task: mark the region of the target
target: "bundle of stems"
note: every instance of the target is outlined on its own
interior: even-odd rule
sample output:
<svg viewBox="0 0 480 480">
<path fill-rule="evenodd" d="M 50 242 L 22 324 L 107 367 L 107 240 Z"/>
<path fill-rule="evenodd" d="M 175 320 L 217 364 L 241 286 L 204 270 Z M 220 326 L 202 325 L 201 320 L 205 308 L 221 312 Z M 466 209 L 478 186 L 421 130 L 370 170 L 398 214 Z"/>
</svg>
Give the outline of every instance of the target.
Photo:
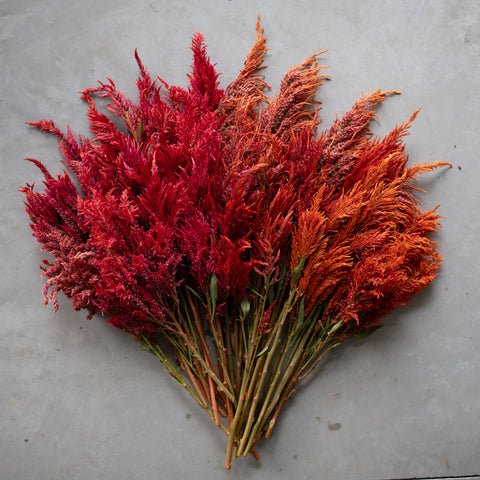
<svg viewBox="0 0 480 480">
<path fill-rule="evenodd" d="M 72 302 L 74 309 L 87 309 L 90 317 L 100 313 L 154 354 L 227 436 L 225 467 L 229 470 L 233 456 L 258 455 L 256 448 L 261 439 L 270 435 L 284 404 L 327 352 L 349 337 L 366 335 L 380 326 L 382 318 L 432 282 L 442 261 L 431 235 L 440 227 L 436 210 L 422 211 L 414 195 L 416 176 L 446 163 L 408 165 L 402 140 L 417 113 L 382 139 L 373 137 L 369 129 L 375 106 L 395 91 L 378 91 L 362 96 L 348 112 L 323 131 L 319 131 L 319 104 L 315 94 L 326 78 L 314 55 L 287 72 L 277 95 L 269 96 L 269 87 L 261 73 L 266 47 L 262 28 L 257 21 L 257 38 L 237 79 L 224 90 L 219 88 L 218 74 L 208 58 L 202 35 L 196 34 L 192 40 L 193 62 L 188 88 L 175 87 L 158 78 L 152 79 L 135 51 L 140 70 L 138 103 L 126 98 L 111 80 L 81 92 L 87 106 L 93 139 L 62 132 L 50 119 L 32 124 L 57 136 L 67 171 L 53 177 L 41 162 L 30 158 L 44 173 L 44 190 L 38 194 L 29 183 L 23 189 L 34 235 L 54 260 L 43 260 L 44 298 L 58 308 L 57 293 L 61 290 Z M 94 97 L 108 97 L 110 116 L 97 110 Z M 126 128 L 117 128 L 110 114 L 122 119 Z"/>
</svg>

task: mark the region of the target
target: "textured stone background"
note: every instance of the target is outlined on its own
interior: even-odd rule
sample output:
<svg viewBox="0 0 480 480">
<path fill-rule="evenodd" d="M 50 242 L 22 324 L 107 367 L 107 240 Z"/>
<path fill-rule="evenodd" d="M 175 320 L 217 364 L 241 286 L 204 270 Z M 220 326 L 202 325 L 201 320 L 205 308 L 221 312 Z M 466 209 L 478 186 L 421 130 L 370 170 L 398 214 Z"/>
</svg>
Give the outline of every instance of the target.
<svg viewBox="0 0 480 480">
<path fill-rule="evenodd" d="M 196 30 L 204 34 L 225 86 L 236 76 L 255 38 L 255 20 L 259 13 L 269 42 L 267 80 L 277 89 L 284 71 L 313 53 L 328 48 L 322 59 L 332 80 L 319 90 L 326 127 L 338 113 L 345 112 L 362 92 L 379 88 L 401 90 L 404 94 L 386 99 L 373 130 L 382 135 L 423 107 L 406 140 L 411 163 L 444 159 L 454 165 L 423 176 L 419 185 L 429 191 L 419 196 L 427 208 L 441 203 L 440 214 L 446 217 L 438 237 L 445 263 L 434 285 L 386 320 L 385 326 L 369 338 L 349 342 L 333 352 L 286 407 L 271 439 L 258 446 L 262 457 L 259 463 L 250 458 L 235 461 L 230 479 L 276 479 L 371 480 L 480 474 L 480 280 L 478 262 L 480 255 L 480 207 L 478 154 L 480 150 L 480 3 L 474 0 L 361 1 L 347 0 L 262 1 L 244 0 L 171 1 L 111 0 L 0 0 L 0 133 L 1 137 L 0 222 L 0 479 L 223 479 L 224 437 L 182 389 L 178 387 L 153 356 L 141 350 L 135 343 L 97 318 L 86 322 L 84 313 L 74 313 L 64 299 L 57 315 L 43 306 L 38 265 L 43 257 L 30 233 L 18 188 L 27 181 L 41 183 L 40 171 L 22 158 L 37 157 L 54 172 L 61 169 L 55 138 L 25 126 L 23 122 L 52 117 L 62 128 L 68 123 L 76 133 L 88 133 L 84 105 L 76 92 L 110 76 L 126 94 L 134 96 L 137 71 L 133 55 L 135 47 L 152 74 L 161 76 L 171 84 L 185 85 L 190 62 L 189 41 Z"/>
</svg>

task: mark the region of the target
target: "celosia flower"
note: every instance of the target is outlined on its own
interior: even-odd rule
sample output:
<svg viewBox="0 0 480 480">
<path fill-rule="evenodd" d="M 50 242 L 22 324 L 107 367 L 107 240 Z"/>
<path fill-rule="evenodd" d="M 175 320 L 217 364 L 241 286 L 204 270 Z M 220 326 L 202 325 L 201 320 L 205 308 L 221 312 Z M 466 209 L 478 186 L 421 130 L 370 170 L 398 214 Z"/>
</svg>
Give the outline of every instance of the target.
<svg viewBox="0 0 480 480">
<path fill-rule="evenodd" d="M 193 64 L 187 89 L 152 79 L 135 52 L 140 71 L 138 103 L 126 98 L 110 80 L 84 92 L 93 139 L 62 133 L 51 120 L 32 124 L 56 135 L 68 171 L 53 177 L 39 161 L 33 160 L 45 176 L 43 193 L 28 184 L 23 189 L 34 235 L 53 258 L 41 267 L 47 280 L 42 294 L 57 308 L 56 294 L 61 291 L 71 299 L 75 309 L 86 309 L 91 317 L 98 312 L 157 355 L 177 381 L 184 386 L 228 436 L 226 468 L 230 468 L 231 456 L 253 453 L 260 438 L 270 435 L 282 406 L 326 352 L 350 336 L 372 331 L 391 310 L 405 303 L 435 278 L 441 259 L 429 235 L 440 226 L 435 211 L 421 211 L 413 195 L 413 178 L 444 163 L 408 166 L 402 140 L 415 116 L 383 138 L 373 138 L 368 128 L 376 105 L 392 92 L 376 91 L 363 97 L 329 129 L 319 133 L 318 105 L 314 94 L 325 79 L 315 55 L 288 71 L 275 98 L 268 97 L 268 86 L 260 72 L 266 48 L 262 29 L 257 23 L 257 39 L 237 79 L 224 90 L 219 88 L 218 74 L 208 58 L 202 35 L 196 34 L 192 40 Z M 95 96 L 109 98 L 108 110 L 125 123 L 125 131 L 95 107 Z"/>
</svg>

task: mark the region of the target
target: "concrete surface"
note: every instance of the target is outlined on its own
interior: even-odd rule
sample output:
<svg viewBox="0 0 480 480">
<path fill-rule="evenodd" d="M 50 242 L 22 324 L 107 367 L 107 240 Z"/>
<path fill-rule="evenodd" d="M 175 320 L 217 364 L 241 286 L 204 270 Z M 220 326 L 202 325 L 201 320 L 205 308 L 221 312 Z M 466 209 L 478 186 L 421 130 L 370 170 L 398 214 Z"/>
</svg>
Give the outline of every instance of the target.
<svg viewBox="0 0 480 480">
<path fill-rule="evenodd" d="M 0 479 L 72 480 L 89 479 L 283 479 L 364 480 L 480 475 L 480 284 L 479 267 L 480 201 L 478 156 L 480 151 L 480 2 L 473 0 L 362 1 L 274 0 L 145 1 L 137 0 L 1 0 L 0 5 L 0 133 L 1 137 L 0 226 Z M 444 159 L 454 166 L 422 177 L 421 185 L 429 191 L 420 197 L 427 208 L 439 204 L 444 226 L 437 239 L 441 245 L 445 263 L 434 285 L 386 320 L 386 325 L 369 338 L 349 342 L 332 353 L 287 406 L 272 438 L 259 446 L 261 461 L 238 459 L 228 475 L 223 470 L 225 439 L 189 396 L 175 384 L 155 358 L 99 319 L 86 322 L 84 313 L 75 313 L 64 300 L 57 315 L 43 306 L 38 265 L 43 257 L 30 233 L 18 188 L 26 182 L 41 182 L 40 172 L 22 158 L 38 157 L 54 172 L 61 168 L 55 139 L 25 126 L 23 122 L 52 117 L 61 127 L 69 123 L 75 132 L 86 134 L 85 107 L 76 92 L 110 76 L 128 95 L 135 95 L 136 65 L 133 56 L 135 47 L 152 73 L 184 86 L 190 62 L 189 40 L 197 29 L 205 35 L 211 56 L 218 64 L 224 86 L 236 76 L 254 39 L 257 13 L 268 37 L 268 80 L 277 88 L 284 71 L 318 50 L 329 49 L 320 61 L 330 66 L 331 81 L 320 90 L 325 124 L 329 125 L 336 113 L 346 111 L 363 91 L 380 88 L 401 90 L 404 94 L 389 99 L 380 107 L 375 132 L 384 133 L 423 107 L 407 139 L 411 163 Z"/>
</svg>

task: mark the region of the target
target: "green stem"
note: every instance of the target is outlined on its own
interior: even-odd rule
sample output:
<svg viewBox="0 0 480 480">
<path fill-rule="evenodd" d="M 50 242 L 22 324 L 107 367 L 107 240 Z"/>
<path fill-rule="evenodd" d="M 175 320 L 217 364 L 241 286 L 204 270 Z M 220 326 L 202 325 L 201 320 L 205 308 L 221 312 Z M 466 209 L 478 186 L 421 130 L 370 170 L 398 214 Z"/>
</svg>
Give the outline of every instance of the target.
<svg viewBox="0 0 480 480">
<path fill-rule="evenodd" d="M 196 327 L 197 333 L 194 337 L 198 336 L 202 348 L 197 347 L 190 342 L 187 346 L 192 348 L 192 354 L 199 362 L 208 375 L 217 385 L 217 389 L 221 392 L 233 403 L 235 403 L 235 398 L 232 392 L 222 381 L 216 371 L 214 362 L 204 334 L 204 330 L 202 325 L 202 321 L 199 314 L 194 301 L 187 290 L 187 299 L 193 314 Z M 187 336 L 186 341 L 189 340 Z"/>
<path fill-rule="evenodd" d="M 250 429 L 255 419 L 257 405 L 260 399 L 263 387 L 271 363 L 276 354 L 278 344 L 281 338 L 281 333 L 286 320 L 291 310 L 296 294 L 295 290 L 292 290 L 288 298 L 283 307 L 281 312 L 265 345 L 264 349 L 268 349 L 262 368 L 262 373 L 260 379 L 257 384 L 257 388 L 251 404 L 246 426 L 243 433 L 238 450 L 239 455 L 244 451 L 244 447 L 247 440 Z M 249 397 L 247 401 L 251 401 Z"/>
<path fill-rule="evenodd" d="M 250 329 L 250 333 L 248 341 L 248 347 L 245 351 L 246 358 L 244 362 L 245 363 L 243 375 L 237 399 L 237 403 L 234 417 L 230 426 L 225 459 L 225 469 L 228 470 L 231 468 L 231 462 L 233 454 L 233 448 L 236 442 L 237 429 L 243 421 L 242 419 L 245 414 L 244 408 L 248 408 L 248 405 L 246 393 L 255 357 L 258 344 L 258 326 L 261 319 L 257 311 L 253 317 L 253 321 Z M 266 300 L 266 293 L 262 300 L 262 306 L 260 309 L 263 313 L 264 304 Z"/>
<path fill-rule="evenodd" d="M 268 388 L 262 400 L 262 408 L 257 416 L 255 424 L 251 432 L 246 431 L 241 443 L 240 454 L 245 455 L 256 445 L 263 434 L 268 423 L 267 433 L 271 431 L 279 411 L 277 406 L 281 406 L 286 402 L 287 392 L 293 393 L 297 384 L 296 380 L 306 360 L 308 364 L 318 353 L 312 346 L 322 345 L 327 331 L 322 329 L 318 321 L 323 310 L 316 309 L 308 315 L 306 322 L 301 324 L 300 329 L 295 321 L 291 323 L 278 352 L 275 366 L 272 370 L 272 379 L 268 384 Z"/>
</svg>

